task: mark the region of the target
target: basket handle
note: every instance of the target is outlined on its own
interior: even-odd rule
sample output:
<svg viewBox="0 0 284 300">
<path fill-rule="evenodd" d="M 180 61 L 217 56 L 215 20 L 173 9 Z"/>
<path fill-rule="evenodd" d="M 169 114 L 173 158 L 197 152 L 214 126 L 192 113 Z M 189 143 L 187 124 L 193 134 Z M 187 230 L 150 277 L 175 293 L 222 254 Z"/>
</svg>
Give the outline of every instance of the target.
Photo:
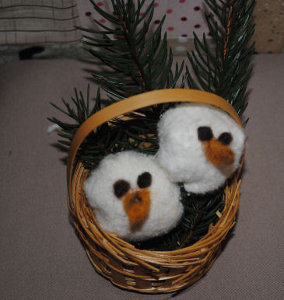
<svg viewBox="0 0 284 300">
<path fill-rule="evenodd" d="M 132 96 L 102 109 L 87 119 L 80 127 L 73 138 L 69 152 L 67 166 L 67 180 L 69 200 L 72 196 L 71 186 L 74 161 L 78 150 L 81 144 L 88 135 L 90 133 L 96 128 L 106 122 L 114 118 L 138 109 L 158 104 L 172 102 L 192 102 L 209 104 L 218 107 L 225 111 L 242 127 L 242 123 L 234 108 L 225 100 L 219 96 L 215 94 L 199 90 L 187 89 L 165 89 L 161 90 L 156 90 Z"/>
</svg>

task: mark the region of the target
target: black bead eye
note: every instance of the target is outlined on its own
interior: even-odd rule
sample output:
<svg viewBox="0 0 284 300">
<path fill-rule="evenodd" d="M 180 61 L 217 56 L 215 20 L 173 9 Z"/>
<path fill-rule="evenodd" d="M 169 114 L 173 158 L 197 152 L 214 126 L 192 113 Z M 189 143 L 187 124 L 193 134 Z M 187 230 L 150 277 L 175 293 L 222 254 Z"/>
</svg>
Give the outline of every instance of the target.
<svg viewBox="0 0 284 300">
<path fill-rule="evenodd" d="M 221 134 L 218 139 L 223 145 L 229 145 L 233 139 L 231 134 L 229 132 L 225 132 Z"/>
<path fill-rule="evenodd" d="M 123 180 L 120 180 L 116 181 L 113 185 L 113 190 L 115 195 L 119 198 L 123 196 L 127 193 L 130 188 L 130 184 L 127 181 Z"/>
<path fill-rule="evenodd" d="M 152 177 L 150 173 L 149 172 L 145 172 L 138 176 L 137 183 L 137 185 L 141 188 L 145 188 L 150 186 L 152 182 Z"/>
<path fill-rule="evenodd" d="M 199 127 L 198 130 L 198 139 L 201 141 L 210 141 L 213 137 L 212 129 L 209 127 L 205 126 L 203 127 Z"/>
</svg>

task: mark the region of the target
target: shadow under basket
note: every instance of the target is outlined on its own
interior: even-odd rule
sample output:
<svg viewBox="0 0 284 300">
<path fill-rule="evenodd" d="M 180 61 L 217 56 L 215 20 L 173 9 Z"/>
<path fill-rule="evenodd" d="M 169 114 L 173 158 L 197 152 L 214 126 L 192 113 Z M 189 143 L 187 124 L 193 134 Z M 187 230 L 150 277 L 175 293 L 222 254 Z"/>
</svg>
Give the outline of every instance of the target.
<svg viewBox="0 0 284 300">
<path fill-rule="evenodd" d="M 74 225 L 84 243 L 87 254 L 96 271 L 121 288 L 144 293 L 165 293 L 177 291 L 189 286 L 201 278 L 210 268 L 220 252 L 222 242 L 234 225 L 239 204 L 239 188 L 241 182 L 238 178 L 239 171 L 226 187 L 223 197 L 224 201 L 224 210 L 218 215 L 219 219 L 215 225 L 210 226 L 207 234 L 191 246 L 172 251 L 153 251 L 137 249 L 131 244 L 121 239 L 115 234 L 104 231 L 97 222 L 93 211 L 86 200 L 83 190 L 83 184 L 89 174 L 81 162 L 75 163 L 76 154 L 81 144 L 90 132 L 104 123 L 110 120 L 141 108 L 162 103 L 177 102 L 196 102 L 210 104 L 222 109 L 231 115 L 241 127 L 241 122 L 237 114 L 231 105 L 219 96 L 203 91 L 184 89 L 173 89 L 153 91 L 137 95 L 118 102 L 103 109 L 92 116 L 79 128 L 72 142 L 68 160 L 67 172 L 68 182 L 68 204 L 69 210 L 73 217 Z"/>
</svg>

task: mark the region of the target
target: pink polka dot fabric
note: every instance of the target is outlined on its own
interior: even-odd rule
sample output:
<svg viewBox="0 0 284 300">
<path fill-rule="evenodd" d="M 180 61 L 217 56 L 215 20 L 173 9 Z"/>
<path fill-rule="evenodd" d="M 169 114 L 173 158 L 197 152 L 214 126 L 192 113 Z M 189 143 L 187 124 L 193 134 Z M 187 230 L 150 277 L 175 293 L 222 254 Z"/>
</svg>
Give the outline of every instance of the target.
<svg viewBox="0 0 284 300">
<path fill-rule="evenodd" d="M 202 0 L 157 0 L 154 5 L 155 7 L 155 11 L 153 19 L 153 27 L 158 26 L 163 16 L 166 15 L 166 19 L 163 27 L 166 32 L 167 30 L 168 38 L 177 38 L 181 37 L 186 38 L 193 38 L 193 31 L 198 35 L 202 35 L 204 31 L 206 34 L 208 30 L 202 17 L 201 11 L 202 5 Z M 97 14 L 89 0 L 81 0 L 77 2 L 82 26 L 89 28 L 93 26 L 92 18 L 107 26 L 109 22 Z M 111 0 L 102 0 L 100 1 L 96 1 L 97 5 L 111 13 Z M 144 7 L 145 10 L 147 6 L 152 1 L 147 0 Z M 143 15 L 143 9 L 140 14 Z"/>
</svg>

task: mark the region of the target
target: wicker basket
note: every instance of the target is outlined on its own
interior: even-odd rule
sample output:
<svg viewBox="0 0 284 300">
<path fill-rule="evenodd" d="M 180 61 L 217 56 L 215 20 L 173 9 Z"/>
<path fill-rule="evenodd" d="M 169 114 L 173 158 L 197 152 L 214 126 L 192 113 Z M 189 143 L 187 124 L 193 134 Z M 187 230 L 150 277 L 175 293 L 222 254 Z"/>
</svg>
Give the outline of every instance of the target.
<svg viewBox="0 0 284 300">
<path fill-rule="evenodd" d="M 226 186 L 224 196 L 225 206 L 223 212 L 218 215 L 219 219 L 215 225 L 210 226 L 208 233 L 201 239 L 191 246 L 173 251 L 157 251 L 139 250 L 132 245 L 122 240 L 115 234 L 106 232 L 100 227 L 95 218 L 94 212 L 87 202 L 83 192 L 83 183 L 87 177 L 88 172 L 80 162 L 74 164 L 77 151 L 81 144 L 90 132 L 102 124 L 114 118 L 144 107 L 167 102 L 197 102 L 210 104 L 219 107 L 231 115 L 240 126 L 242 125 L 238 115 L 230 104 L 218 96 L 207 92 L 187 89 L 173 89 L 148 92 L 134 96 L 111 105 L 103 109 L 88 119 L 78 130 L 72 142 L 68 160 L 67 174 L 68 180 L 68 206 L 73 218 L 75 227 L 84 243 L 88 257 L 97 271 L 118 286 L 130 290 L 146 293 L 160 293 L 173 292 L 185 288 L 200 279 L 212 265 L 217 257 L 223 240 L 234 225 L 239 203 L 239 191 L 240 181 L 236 175 L 231 184 Z"/>
</svg>

